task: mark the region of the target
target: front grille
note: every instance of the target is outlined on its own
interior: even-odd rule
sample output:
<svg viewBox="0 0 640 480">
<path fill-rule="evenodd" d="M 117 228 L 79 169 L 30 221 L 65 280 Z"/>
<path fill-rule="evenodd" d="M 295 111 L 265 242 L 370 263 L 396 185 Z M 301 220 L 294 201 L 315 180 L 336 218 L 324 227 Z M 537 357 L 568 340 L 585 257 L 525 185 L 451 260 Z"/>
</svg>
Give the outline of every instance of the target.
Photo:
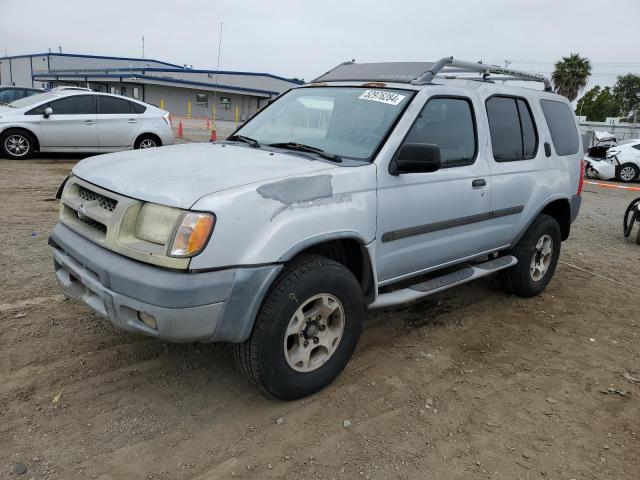
<svg viewBox="0 0 640 480">
<path fill-rule="evenodd" d="M 118 202 L 115 200 L 99 194 L 79 185 L 78 186 L 78 196 L 84 200 L 89 201 L 93 201 L 97 200 L 99 206 L 104 209 L 111 212 L 116 208 Z M 106 232 L 106 226 L 105 229 Z"/>
<path fill-rule="evenodd" d="M 77 218 L 86 225 L 103 233 L 105 235 L 107 231 L 107 227 L 103 224 L 99 222 L 85 216 L 78 216 Z"/>
</svg>

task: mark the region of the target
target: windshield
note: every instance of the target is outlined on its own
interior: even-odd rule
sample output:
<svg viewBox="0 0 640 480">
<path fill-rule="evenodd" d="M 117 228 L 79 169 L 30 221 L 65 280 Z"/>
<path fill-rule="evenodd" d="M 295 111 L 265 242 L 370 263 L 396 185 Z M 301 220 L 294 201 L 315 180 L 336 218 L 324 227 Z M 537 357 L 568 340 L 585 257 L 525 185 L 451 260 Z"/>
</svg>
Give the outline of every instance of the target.
<svg viewBox="0 0 640 480">
<path fill-rule="evenodd" d="M 294 89 L 288 92 L 238 130 L 236 134 L 254 139 L 261 145 L 292 143 L 307 145 L 341 157 L 363 160 L 369 160 L 414 93 L 410 91 L 386 89 L 371 89 L 355 87 L 311 87 Z"/>
<path fill-rule="evenodd" d="M 21 108 L 36 104 L 37 103 L 55 98 L 58 96 L 55 92 L 44 92 L 46 93 L 37 94 L 16 100 L 6 105 L 13 108 Z"/>
</svg>

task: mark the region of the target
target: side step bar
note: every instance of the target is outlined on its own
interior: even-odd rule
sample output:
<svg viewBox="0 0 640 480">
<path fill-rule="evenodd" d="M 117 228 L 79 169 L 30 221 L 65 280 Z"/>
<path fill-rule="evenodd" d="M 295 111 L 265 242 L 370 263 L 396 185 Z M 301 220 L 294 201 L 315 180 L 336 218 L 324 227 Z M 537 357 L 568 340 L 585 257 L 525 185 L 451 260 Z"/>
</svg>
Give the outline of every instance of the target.
<svg viewBox="0 0 640 480">
<path fill-rule="evenodd" d="M 517 264 L 517 259 L 513 256 L 504 256 L 480 264 L 472 265 L 468 265 L 461 269 L 423 282 L 412 285 L 404 289 L 378 295 L 376 301 L 369 305 L 369 309 L 383 308 L 416 300 L 447 289 L 491 274 L 504 269 L 509 268 Z"/>
</svg>

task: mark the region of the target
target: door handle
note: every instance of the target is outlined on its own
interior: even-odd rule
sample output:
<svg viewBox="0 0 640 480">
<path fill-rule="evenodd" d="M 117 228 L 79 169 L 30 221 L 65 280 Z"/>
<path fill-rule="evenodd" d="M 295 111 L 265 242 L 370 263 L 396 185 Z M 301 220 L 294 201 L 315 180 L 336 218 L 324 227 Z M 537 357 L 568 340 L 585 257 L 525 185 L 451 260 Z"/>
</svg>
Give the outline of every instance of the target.
<svg viewBox="0 0 640 480">
<path fill-rule="evenodd" d="M 95 122 L 91 120 L 85 120 L 83 123 L 87 125 L 93 125 Z"/>
<path fill-rule="evenodd" d="M 476 179 L 472 181 L 472 187 L 475 189 L 479 189 L 486 186 L 486 180 L 484 179 Z"/>
<path fill-rule="evenodd" d="M 137 123 L 139 122 L 135 119 L 130 119 L 129 118 L 128 123 L 133 124 Z"/>
<path fill-rule="evenodd" d="M 552 155 L 551 146 L 549 142 L 544 142 L 544 149 L 546 157 L 550 157 Z"/>
</svg>

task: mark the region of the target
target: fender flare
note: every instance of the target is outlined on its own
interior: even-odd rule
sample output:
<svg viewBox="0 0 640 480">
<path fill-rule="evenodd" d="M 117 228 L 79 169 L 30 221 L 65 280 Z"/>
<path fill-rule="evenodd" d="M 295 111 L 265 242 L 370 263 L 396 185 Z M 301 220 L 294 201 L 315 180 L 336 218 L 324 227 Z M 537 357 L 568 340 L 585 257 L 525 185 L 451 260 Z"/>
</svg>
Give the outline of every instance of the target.
<svg viewBox="0 0 640 480">
<path fill-rule="evenodd" d="M 571 204 L 571 198 L 567 197 L 563 195 L 557 195 L 548 198 L 535 212 L 527 221 L 524 226 L 509 247 L 512 247 L 518 243 L 538 216 L 542 213 L 542 211 L 550 205 L 550 204 L 559 200 L 562 200 L 567 202 L 569 209 Z"/>
</svg>

